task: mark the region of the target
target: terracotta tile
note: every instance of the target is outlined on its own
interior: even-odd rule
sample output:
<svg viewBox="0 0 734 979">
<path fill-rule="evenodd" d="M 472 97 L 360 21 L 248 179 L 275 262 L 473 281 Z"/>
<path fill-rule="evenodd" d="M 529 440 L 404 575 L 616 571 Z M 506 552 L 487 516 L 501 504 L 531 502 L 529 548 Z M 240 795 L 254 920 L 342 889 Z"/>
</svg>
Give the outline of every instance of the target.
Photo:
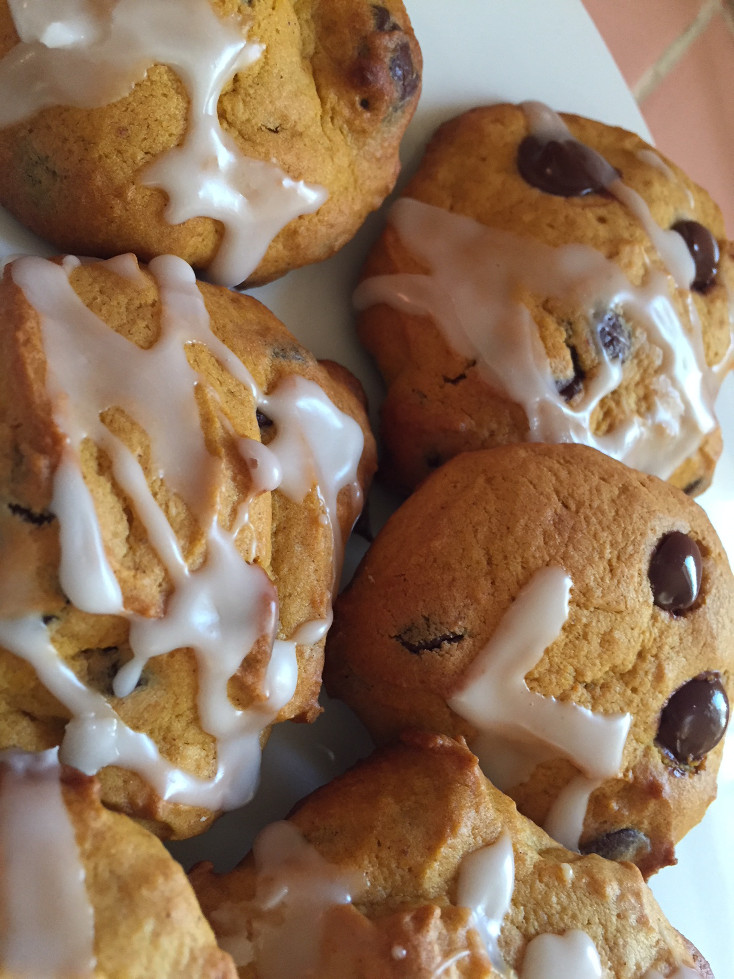
<svg viewBox="0 0 734 979">
<path fill-rule="evenodd" d="M 670 73 L 640 106 L 658 148 L 682 167 L 691 177 L 708 190 L 723 210 L 729 236 L 734 236 L 734 185 L 731 162 L 734 156 L 734 34 L 729 29 L 722 14 L 718 14 Z"/>
<path fill-rule="evenodd" d="M 633 87 L 647 70 L 669 46 L 695 19 L 707 0 L 583 0 L 584 5 L 595 23 L 629 86 Z"/>
</svg>

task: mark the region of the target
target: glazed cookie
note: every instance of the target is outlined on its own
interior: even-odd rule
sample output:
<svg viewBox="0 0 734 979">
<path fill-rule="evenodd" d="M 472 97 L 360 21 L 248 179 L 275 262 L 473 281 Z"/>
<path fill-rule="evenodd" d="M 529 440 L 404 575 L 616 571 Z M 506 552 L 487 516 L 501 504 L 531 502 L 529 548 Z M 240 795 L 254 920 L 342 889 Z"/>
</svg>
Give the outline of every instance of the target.
<svg viewBox="0 0 734 979">
<path fill-rule="evenodd" d="M 360 338 L 376 359 L 389 387 L 381 413 L 387 472 L 402 488 L 412 488 L 441 462 L 461 451 L 520 441 L 587 443 L 639 470 L 658 475 L 694 495 L 708 486 L 722 445 L 713 407 L 717 389 L 733 361 L 734 255 L 719 210 L 703 190 L 634 134 L 575 116 L 559 116 L 537 103 L 480 107 L 444 124 L 434 135 L 419 169 L 389 214 L 387 226 L 368 258 L 357 294 Z"/>
<path fill-rule="evenodd" d="M 219 949 L 184 872 L 155 837 L 123 815 L 110 812 L 101 805 L 95 780 L 58 765 L 54 751 L 39 754 L 3 753 L 0 757 L 0 975 L 4 979 L 47 976 L 98 976 L 107 979 L 180 979 L 234 979 L 237 973 L 231 958 Z"/>
<path fill-rule="evenodd" d="M 488 783 L 467 747 L 441 735 L 416 733 L 380 752 L 307 798 L 287 821 L 270 825 L 256 839 L 252 854 L 234 871 L 217 877 L 205 864 L 191 872 L 192 884 L 223 948 L 230 950 L 244 979 L 317 976 L 327 979 L 348 977 L 479 979 L 547 979 L 549 975 L 588 979 L 643 979 L 712 977 L 703 959 L 666 920 L 636 868 L 569 852 L 517 812 L 513 802 Z"/>
<path fill-rule="evenodd" d="M 261 743 L 273 721 L 289 718 L 308 720 L 317 715 L 325 632 L 331 621 L 331 594 L 339 573 L 344 540 L 361 508 L 362 491 L 374 468 L 374 447 L 362 403 L 334 365 L 321 366 L 259 302 L 221 287 L 197 284 L 191 268 L 178 258 L 161 256 L 144 269 L 130 255 L 104 261 L 20 259 L 7 268 L 0 289 L 0 540 L 0 747 L 43 750 L 60 744 L 62 760 L 88 774 L 100 773 L 104 803 L 147 820 L 162 835 L 186 836 L 204 831 L 214 813 L 246 802 L 257 782 Z"/>
<path fill-rule="evenodd" d="M 569 848 L 634 861 L 646 876 L 674 860 L 674 846 L 699 819 L 714 796 L 732 685 L 734 582 L 724 551 L 703 510 L 679 490 L 585 446 L 518 444 L 456 456 L 423 483 L 384 526 L 336 607 L 334 627 L 327 643 L 326 689 L 352 706 L 380 742 L 414 726 L 466 738 L 494 783 L 514 798 L 520 810 Z"/>
<path fill-rule="evenodd" d="M 27 226 L 62 251 L 108 257 L 130 250 L 143 260 L 172 252 L 226 285 L 263 283 L 299 266 L 327 258 L 350 239 L 370 211 L 378 207 L 393 186 L 399 168 L 398 145 L 416 106 L 420 88 L 421 55 L 401 0 L 306 0 L 247 0 L 116 0 L 112 3 L 83 0 L 58 11 L 54 5 L 2 2 L 0 6 L 0 78 L 5 96 L 0 121 L 0 202 Z"/>
</svg>

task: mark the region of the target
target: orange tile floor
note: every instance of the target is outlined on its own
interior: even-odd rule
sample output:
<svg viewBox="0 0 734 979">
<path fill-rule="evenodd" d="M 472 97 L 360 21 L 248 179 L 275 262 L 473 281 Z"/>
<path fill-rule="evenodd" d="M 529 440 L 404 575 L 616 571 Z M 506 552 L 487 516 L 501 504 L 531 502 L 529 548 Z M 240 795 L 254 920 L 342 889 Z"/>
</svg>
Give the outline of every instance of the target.
<svg viewBox="0 0 734 979">
<path fill-rule="evenodd" d="M 584 0 L 585 7 L 593 19 L 637 101 L 658 148 L 677 163 L 718 202 L 723 212 L 729 237 L 734 237 L 734 61 L 734 0 Z"/>
</svg>

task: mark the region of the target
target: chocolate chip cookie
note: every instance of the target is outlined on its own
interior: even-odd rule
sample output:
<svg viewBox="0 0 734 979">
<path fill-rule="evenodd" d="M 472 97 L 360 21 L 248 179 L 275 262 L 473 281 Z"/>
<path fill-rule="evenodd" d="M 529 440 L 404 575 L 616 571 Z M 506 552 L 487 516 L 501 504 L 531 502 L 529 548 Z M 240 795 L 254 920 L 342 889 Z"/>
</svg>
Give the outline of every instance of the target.
<svg viewBox="0 0 734 979">
<path fill-rule="evenodd" d="M 456 452 L 518 441 L 581 441 L 695 494 L 708 486 L 722 445 L 713 406 L 718 386 L 734 361 L 732 303 L 734 260 L 718 207 L 681 170 L 632 133 L 577 116 L 559 115 L 539 103 L 478 107 L 442 125 L 435 134 L 416 173 L 389 214 L 387 227 L 369 255 L 357 295 L 360 337 L 379 365 L 389 389 L 381 411 L 386 473 L 404 489 L 410 488 Z"/>
<path fill-rule="evenodd" d="M 704 959 L 667 921 L 635 867 L 565 850 L 518 812 L 511 801 L 490 784 L 465 746 L 440 735 L 414 733 L 370 758 L 305 799 L 287 821 L 268 826 L 256 840 L 252 854 L 235 870 L 218 876 L 205 866 L 196 867 L 190 878 L 221 945 L 232 953 L 243 979 L 310 974 L 336 979 L 354 975 L 414 979 L 515 977 L 539 979 L 554 975 L 608 979 L 652 979 L 656 975 L 712 977 Z"/>
<path fill-rule="evenodd" d="M 352 706 L 379 742 L 388 740 L 407 727 L 465 736 L 493 782 L 516 801 L 519 809 L 569 848 L 635 862 L 646 876 L 674 860 L 674 846 L 699 819 L 714 796 L 732 690 L 732 634 L 734 630 L 734 581 L 721 545 L 705 513 L 680 490 L 584 446 L 518 444 L 458 455 L 426 480 L 387 522 L 336 605 L 334 626 L 327 644 L 326 689 Z"/>
<path fill-rule="evenodd" d="M 295 267 L 325 259 L 345 243 L 391 190 L 399 169 L 398 147 L 420 93 L 421 55 L 401 0 L 325 0 L 305 3 L 259 0 L 119 0 L 114 4 L 76 4 L 63 11 L 39 3 L 32 7 L 0 2 L 0 80 L 5 96 L 0 125 L 0 202 L 27 226 L 61 251 L 107 257 L 130 251 L 146 261 L 159 254 L 177 254 L 221 284 L 265 282 Z"/>
<path fill-rule="evenodd" d="M 346 538 L 360 510 L 376 455 L 362 402 L 335 365 L 320 365 L 260 302 L 222 287 L 197 283 L 191 268 L 178 257 L 158 257 L 144 269 L 131 255 L 104 261 L 20 259 L 7 267 L 0 289 L 0 540 L 0 747 L 43 750 L 60 744 L 62 760 L 88 774 L 99 773 L 105 804 L 136 816 L 165 837 L 202 833 L 217 812 L 246 803 L 257 785 L 261 743 L 276 720 L 317 717 L 324 641 Z"/>
</svg>

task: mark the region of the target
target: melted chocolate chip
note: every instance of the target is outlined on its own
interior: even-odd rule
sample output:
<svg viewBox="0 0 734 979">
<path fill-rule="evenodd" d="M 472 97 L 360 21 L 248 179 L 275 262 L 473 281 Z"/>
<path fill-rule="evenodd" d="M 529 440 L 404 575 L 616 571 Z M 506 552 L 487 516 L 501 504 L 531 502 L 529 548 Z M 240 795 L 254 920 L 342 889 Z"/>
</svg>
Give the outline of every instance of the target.
<svg viewBox="0 0 734 979">
<path fill-rule="evenodd" d="M 672 754 L 675 759 L 684 764 L 690 764 L 701 759 L 720 742 L 726 730 L 729 714 L 729 702 L 718 673 L 705 673 L 687 682 L 674 693 L 662 709 L 656 742 Z"/>
<path fill-rule="evenodd" d="M 609 309 L 598 324 L 597 331 L 601 345 L 610 360 L 618 360 L 624 363 L 628 356 L 631 348 L 631 339 L 629 330 L 619 314 Z"/>
<path fill-rule="evenodd" d="M 616 179 L 620 174 L 592 149 L 573 139 L 558 140 L 546 139 L 531 133 L 522 140 L 518 149 L 517 164 L 520 173 L 526 182 L 547 193 L 568 197 L 604 192 L 612 180 Z"/>
<path fill-rule="evenodd" d="M 635 862 L 650 852 L 651 847 L 649 838 L 641 831 L 631 828 L 625 828 L 602 835 L 580 846 L 580 852 L 585 855 L 595 853 L 609 860 Z"/>
<path fill-rule="evenodd" d="M 391 637 L 396 640 L 407 650 L 414 655 L 418 655 L 424 652 L 434 652 L 439 650 L 445 644 L 455 644 L 461 641 L 464 637 L 463 633 L 450 632 L 424 639 L 420 639 L 413 641 L 408 637 L 408 633 L 414 630 L 406 630 L 405 632 Z"/>
<path fill-rule="evenodd" d="M 719 258 L 720 254 L 718 244 L 712 233 L 704 226 L 697 221 L 689 220 L 682 220 L 673 225 L 672 229 L 682 236 L 694 261 L 695 270 L 694 279 L 691 286 L 695 291 L 704 292 L 710 287 L 717 275 Z"/>
<path fill-rule="evenodd" d="M 396 85 L 399 102 L 404 102 L 414 95 L 420 83 L 420 77 L 414 68 L 410 44 L 405 41 L 398 45 L 389 63 L 390 74 Z"/>
<path fill-rule="evenodd" d="M 375 30 L 379 32 L 384 33 L 400 29 L 399 25 L 392 17 L 388 9 L 381 5 L 372 5 L 373 21 Z"/>
<path fill-rule="evenodd" d="M 571 400 L 582 390 L 584 381 L 586 376 L 586 372 L 581 365 L 577 350 L 574 346 L 569 345 L 568 349 L 570 354 L 573 370 L 573 374 L 570 380 L 561 379 L 557 384 L 559 394 L 567 401 Z"/>
<path fill-rule="evenodd" d="M 700 589 L 702 564 L 700 550 L 695 541 L 686 534 L 679 531 L 673 531 L 662 538 L 652 556 L 648 572 L 649 580 L 652 588 L 654 604 L 664 610 L 676 613 L 683 611 L 691 607 L 697 598 Z"/>
<path fill-rule="evenodd" d="M 14 515 L 20 517 L 22 520 L 35 526 L 42 526 L 54 521 L 54 515 L 47 511 L 34 511 L 19 504 L 13 503 L 9 503 L 8 508 Z"/>
</svg>

